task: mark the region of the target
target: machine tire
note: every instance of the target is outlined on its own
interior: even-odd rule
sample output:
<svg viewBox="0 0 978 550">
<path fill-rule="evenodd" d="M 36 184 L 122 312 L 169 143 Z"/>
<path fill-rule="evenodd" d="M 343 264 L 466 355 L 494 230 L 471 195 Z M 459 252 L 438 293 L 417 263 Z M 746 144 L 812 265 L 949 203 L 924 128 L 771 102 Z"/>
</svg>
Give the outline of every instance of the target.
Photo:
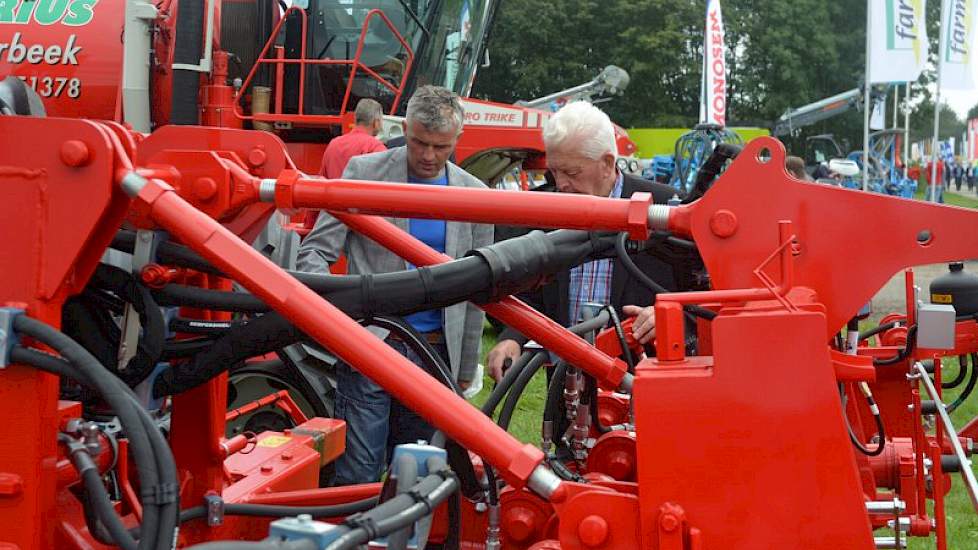
<svg viewBox="0 0 978 550">
<path fill-rule="evenodd" d="M 323 385 L 307 378 L 300 369 L 289 361 L 280 359 L 270 361 L 248 362 L 242 363 L 229 369 L 228 409 L 236 408 L 275 391 L 286 389 L 306 416 L 331 417 L 333 410 L 333 388 L 327 381 L 325 390 L 320 389 Z M 286 414 L 273 406 L 261 408 L 249 414 L 228 423 L 227 430 L 228 437 L 247 431 L 258 433 L 267 430 L 280 431 L 284 428 L 291 428 L 293 424 Z"/>
</svg>

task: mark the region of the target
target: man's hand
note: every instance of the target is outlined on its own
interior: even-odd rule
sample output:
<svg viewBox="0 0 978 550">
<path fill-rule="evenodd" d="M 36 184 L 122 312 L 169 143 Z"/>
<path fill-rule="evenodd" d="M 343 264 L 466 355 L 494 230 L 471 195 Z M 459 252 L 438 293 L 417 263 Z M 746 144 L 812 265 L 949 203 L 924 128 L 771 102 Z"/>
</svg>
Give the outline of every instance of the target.
<svg viewBox="0 0 978 550">
<path fill-rule="evenodd" d="M 632 305 L 625 305 L 622 312 L 629 317 L 636 317 L 633 326 L 633 336 L 639 343 L 644 344 L 652 340 L 655 336 L 655 321 L 654 308 L 651 306 L 643 307 Z"/>
<path fill-rule="evenodd" d="M 487 356 L 487 366 L 489 374 L 497 383 L 502 379 L 504 372 L 504 363 L 507 358 L 514 362 L 518 358 L 521 352 L 521 346 L 515 340 L 507 339 L 498 342 L 489 352 Z"/>
</svg>

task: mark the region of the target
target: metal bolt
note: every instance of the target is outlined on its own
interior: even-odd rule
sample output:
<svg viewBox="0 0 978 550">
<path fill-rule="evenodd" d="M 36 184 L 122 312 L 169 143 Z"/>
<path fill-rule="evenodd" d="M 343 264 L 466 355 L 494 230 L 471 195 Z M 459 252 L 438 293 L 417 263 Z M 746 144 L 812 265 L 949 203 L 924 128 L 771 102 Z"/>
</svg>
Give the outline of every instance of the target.
<svg viewBox="0 0 978 550">
<path fill-rule="evenodd" d="M 665 513 L 660 516 L 659 524 L 662 529 L 667 532 L 672 532 L 676 530 L 679 526 L 679 518 L 675 514 L 671 513 Z"/>
<path fill-rule="evenodd" d="M 269 465 L 262 465 L 260 468 L 261 473 L 270 473 L 273 471 L 273 467 Z"/>
<path fill-rule="evenodd" d="M 72 167 L 81 167 L 89 163 L 91 155 L 89 148 L 85 143 L 79 140 L 68 140 L 62 143 L 60 150 L 60 158 L 65 165 Z"/>
<path fill-rule="evenodd" d="M 608 537 L 608 524 L 602 517 L 595 515 L 591 515 L 584 518 L 578 526 L 578 535 L 584 545 L 590 547 L 597 547 L 604 543 Z"/>
<path fill-rule="evenodd" d="M 297 521 L 301 523 L 311 523 L 312 521 L 312 516 L 309 514 L 299 514 L 297 517 Z"/>
</svg>

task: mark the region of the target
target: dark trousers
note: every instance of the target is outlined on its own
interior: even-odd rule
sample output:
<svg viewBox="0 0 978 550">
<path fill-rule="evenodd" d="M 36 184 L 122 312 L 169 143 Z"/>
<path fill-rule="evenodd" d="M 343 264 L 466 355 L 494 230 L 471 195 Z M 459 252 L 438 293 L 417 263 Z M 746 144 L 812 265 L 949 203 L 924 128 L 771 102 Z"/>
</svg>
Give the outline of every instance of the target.
<svg viewBox="0 0 978 550">
<path fill-rule="evenodd" d="M 414 443 L 420 440 L 429 441 L 434 431 L 430 425 L 368 378 L 345 363 L 339 362 L 336 367 L 336 378 L 335 417 L 347 422 L 346 451 L 336 462 L 335 485 L 367 483 L 378 481 L 390 459 L 394 446 L 405 443 Z M 403 342 L 388 338 L 387 344 L 420 367 L 423 363 L 416 353 Z M 448 364 L 448 353 L 444 344 L 432 345 Z"/>
</svg>

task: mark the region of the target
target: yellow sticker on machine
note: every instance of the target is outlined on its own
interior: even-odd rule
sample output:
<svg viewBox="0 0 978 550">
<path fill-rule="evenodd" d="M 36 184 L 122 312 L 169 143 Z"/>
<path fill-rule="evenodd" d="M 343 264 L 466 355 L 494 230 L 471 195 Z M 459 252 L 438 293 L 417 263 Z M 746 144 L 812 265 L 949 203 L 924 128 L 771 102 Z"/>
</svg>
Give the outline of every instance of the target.
<svg viewBox="0 0 978 550">
<path fill-rule="evenodd" d="M 258 441 L 257 446 L 262 447 L 266 447 L 271 448 L 278 447 L 286 443 L 291 440 L 291 437 L 285 436 L 268 436 Z"/>
<path fill-rule="evenodd" d="M 946 294 L 931 294 L 931 303 L 948 304 L 953 304 L 952 295 Z"/>
</svg>

